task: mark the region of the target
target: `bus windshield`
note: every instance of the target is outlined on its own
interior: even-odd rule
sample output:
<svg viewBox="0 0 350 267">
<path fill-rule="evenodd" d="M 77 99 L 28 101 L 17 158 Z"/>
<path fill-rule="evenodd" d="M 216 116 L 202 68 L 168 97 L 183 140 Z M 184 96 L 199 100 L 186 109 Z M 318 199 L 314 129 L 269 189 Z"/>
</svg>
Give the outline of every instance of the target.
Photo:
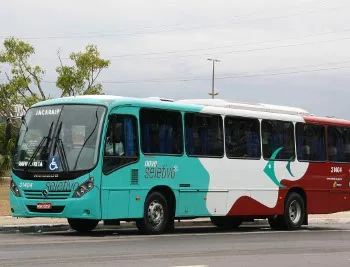
<svg viewBox="0 0 350 267">
<path fill-rule="evenodd" d="M 62 172 L 63 171 L 76 171 L 87 170 L 93 168 L 97 162 L 99 143 L 103 119 L 106 110 L 103 106 L 89 105 L 53 105 L 49 106 L 31 108 L 23 119 L 15 152 L 13 165 L 14 169 L 23 170 L 48 171 Z"/>
</svg>

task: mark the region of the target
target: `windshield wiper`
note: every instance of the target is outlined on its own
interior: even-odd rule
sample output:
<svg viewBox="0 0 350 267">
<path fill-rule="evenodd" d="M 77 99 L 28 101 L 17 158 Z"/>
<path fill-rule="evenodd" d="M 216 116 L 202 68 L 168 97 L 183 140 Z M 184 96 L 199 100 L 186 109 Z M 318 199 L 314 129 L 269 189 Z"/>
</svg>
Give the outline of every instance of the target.
<svg viewBox="0 0 350 267">
<path fill-rule="evenodd" d="M 47 157 L 48 152 L 47 154 L 48 144 L 50 143 L 51 139 L 50 137 L 52 132 L 53 122 L 52 122 L 50 127 L 48 135 L 43 137 L 41 141 L 35 150 L 28 162 L 27 167 L 26 165 L 24 169 L 26 172 L 32 163 L 37 154 L 42 147 L 46 139 L 46 142 L 47 140 L 44 150 L 45 153 L 42 154 L 45 154 Z"/>
<path fill-rule="evenodd" d="M 54 155 L 56 151 L 56 146 L 59 155 L 62 160 L 62 165 L 63 171 L 68 171 L 69 169 L 68 163 L 64 147 L 62 140 L 59 136 L 60 132 L 61 132 L 62 126 L 63 121 L 61 121 L 55 137 L 56 142 L 55 140 L 53 151 L 53 155 Z"/>
<path fill-rule="evenodd" d="M 83 144 L 79 152 L 76 160 L 74 166 L 73 170 L 75 170 L 77 166 L 79 158 L 83 149 L 87 142 L 90 138 L 96 129 L 99 120 L 98 119 L 98 113 L 97 113 L 99 108 L 97 108 L 95 114 L 96 118 L 96 122 L 94 127 L 92 131 L 88 137 Z"/>
</svg>

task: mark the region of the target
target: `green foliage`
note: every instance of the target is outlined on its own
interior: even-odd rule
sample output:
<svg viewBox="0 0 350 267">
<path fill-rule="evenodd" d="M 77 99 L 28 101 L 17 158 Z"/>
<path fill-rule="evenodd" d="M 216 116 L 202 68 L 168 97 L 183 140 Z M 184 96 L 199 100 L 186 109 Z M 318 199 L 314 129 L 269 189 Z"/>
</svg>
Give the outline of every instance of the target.
<svg viewBox="0 0 350 267">
<path fill-rule="evenodd" d="M 7 141 L 6 134 L 6 122 L 0 124 L 0 177 L 4 176 L 6 172 L 7 173 L 11 166 L 11 157 L 13 150 L 15 146 L 15 138 L 16 138 L 14 134 L 15 130 L 12 130 L 12 136 L 13 137 L 8 140 Z"/>
<path fill-rule="evenodd" d="M 11 157 L 13 150 L 19 125 L 15 126 L 13 118 L 20 115 L 16 113 L 16 107 L 22 108 L 24 111 L 35 103 L 49 98 L 45 94 L 41 85 L 45 71 L 39 66 L 30 64 L 30 57 L 35 54 L 35 50 L 33 46 L 28 43 L 12 37 L 5 40 L 3 44 L 3 48 L 0 52 L 0 63 L 5 65 L 11 69 L 7 72 L 0 72 L 0 77 L 6 82 L 0 82 L 0 177 L 6 172 L 11 165 Z M 58 76 L 56 84 L 61 91 L 61 96 L 66 96 L 88 94 L 103 94 L 101 84 L 95 82 L 102 70 L 108 68 L 111 62 L 100 58 L 100 53 L 95 45 L 88 45 L 85 52 L 72 53 L 69 58 L 75 63 L 74 66 L 64 66 L 59 56 L 60 66 L 56 69 Z M 10 117 L 13 124 L 11 136 L 11 139 L 6 138 L 6 122 Z"/>
<path fill-rule="evenodd" d="M 56 71 L 58 74 L 58 78 L 56 83 L 57 87 L 63 90 L 61 96 L 70 96 L 92 94 L 102 94 L 102 86 L 100 83 L 96 83 L 96 80 L 102 70 L 108 68 L 110 64 L 110 60 L 105 60 L 100 58 L 100 53 L 95 45 L 88 45 L 85 52 L 71 53 L 70 58 L 74 63 L 74 66 L 64 66 L 60 58 L 61 66 L 56 69 Z"/>
<path fill-rule="evenodd" d="M 44 75 L 44 71 L 38 66 L 32 66 L 29 62 L 30 57 L 35 53 L 34 47 L 27 43 L 12 37 L 3 42 L 4 48 L 0 53 L 0 63 L 7 65 L 11 71 L 2 73 L 6 81 L 0 84 L 0 118 L 5 120 L 16 115 L 15 110 L 15 105 L 26 108 L 37 102 L 46 98 L 41 86 L 42 76 Z"/>
<path fill-rule="evenodd" d="M 30 101 L 34 101 L 42 100 L 47 99 L 41 87 L 42 77 L 45 73 L 39 66 L 31 66 L 29 62 L 29 58 L 35 53 L 34 47 L 27 43 L 12 37 L 5 40 L 4 43 L 4 50 L 0 52 L 0 63 L 3 63 L 9 65 L 11 69 L 11 74 L 5 73 L 7 80 L 7 84 L 13 92 L 17 92 L 21 97 L 23 102 L 27 96 L 33 99 Z"/>
</svg>

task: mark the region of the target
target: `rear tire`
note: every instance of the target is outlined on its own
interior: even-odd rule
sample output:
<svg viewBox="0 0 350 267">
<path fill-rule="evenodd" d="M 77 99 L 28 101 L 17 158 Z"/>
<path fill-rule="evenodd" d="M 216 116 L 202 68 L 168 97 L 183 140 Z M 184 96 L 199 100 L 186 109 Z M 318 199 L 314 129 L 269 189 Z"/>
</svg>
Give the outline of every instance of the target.
<svg viewBox="0 0 350 267">
<path fill-rule="evenodd" d="M 283 215 L 279 215 L 275 217 L 267 219 L 271 228 L 275 230 L 295 230 L 301 228 L 305 219 L 306 215 L 305 200 L 298 193 L 292 192 L 288 194 L 285 202 L 284 213 Z"/>
<path fill-rule="evenodd" d="M 304 199 L 297 193 L 293 192 L 289 194 L 288 195 L 285 204 L 285 212 L 283 217 L 284 225 L 286 230 L 292 230 L 299 229 L 303 224 L 306 214 L 305 202 Z"/>
<path fill-rule="evenodd" d="M 145 234 L 154 235 L 163 234 L 167 229 L 171 228 L 169 212 L 169 206 L 165 197 L 161 193 L 157 192 L 152 192 L 147 198 L 145 202 L 144 213 L 144 217 L 136 222 L 136 225 L 140 232 Z"/>
<path fill-rule="evenodd" d="M 68 219 L 68 222 L 71 228 L 76 231 L 80 233 L 88 233 L 95 229 L 99 222 L 98 220 L 86 219 Z"/>
</svg>

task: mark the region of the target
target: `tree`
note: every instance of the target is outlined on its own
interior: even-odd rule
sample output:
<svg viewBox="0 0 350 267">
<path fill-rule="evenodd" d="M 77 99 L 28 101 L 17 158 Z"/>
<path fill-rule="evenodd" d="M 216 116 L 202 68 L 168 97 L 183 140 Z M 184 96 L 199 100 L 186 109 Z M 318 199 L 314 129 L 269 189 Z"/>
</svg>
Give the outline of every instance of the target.
<svg viewBox="0 0 350 267">
<path fill-rule="evenodd" d="M 56 84 L 59 89 L 63 90 L 61 96 L 73 96 L 77 95 L 98 94 L 102 94 L 102 86 L 100 83 L 96 83 L 96 79 L 97 79 L 102 70 L 108 68 L 110 64 L 110 60 L 105 60 L 100 58 L 100 54 L 96 45 L 86 45 L 86 52 L 70 53 L 70 59 L 74 62 L 74 66 L 67 66 L 63 65 L 59 51 L 58 55 L 61 65 L 61 66 L 56 69 L 58 76 Z"/>
<path fill-rule="evenodd" d="M 6 122 L 2 122 L 1 124 L 0 122 L 0 177 L 3 177 L 8 170 L 10 169 L 11 165 L 11 157 L 14 146 L 15 138 L 13 134 L 14 132 L 14 128 L 10 127 L 8 127 Z M 8 132 L 11 131 L 11 134 Z"/>
<path fill-rule="evenodd" d="M 38 66 L 30 66 L 29 59 L 35 52 L 34 47 L 28 43 L 22 41 L 12 37 L 4 41 L 4 50 L 0 52 L 0 63 L 6 64 L 10 67 L 10 71 L 2 73 L 5 77 L 5 82 L 0 84 L 0 117 L 5 120 L 16 115 L 15 107 L 19 106 L 25 109 L 29 107 L 33 104 L 41 100 L 45 100 L 47 98 L 41 86 L 42 78 L 45 72 Z"/>
<path fill-rule="evenodd" d="M 11 156 L 14 146 L 13 146 L 19 126 L 13 118 L 21 116 L 30 106 L 37 102 L 51 98 L 45 94 L 42 87 L 42 83 L 45 72 L 42 68 L 36 65 L 31 65 L 29 61 L 31 56 L 36 53 L 34 48 L 31 44 L 12 37 L 5 40 L 3 44 L 4 48 L 0 53 L 0 62 L 9 70 L 0 72 L 0 176 L 11 164 Z M 59 54 L 60 66 L 56 70 L 59 75 L 56 84 L 61 91 L 61 96 L 65 96 L 85 94 L 102 94 L 102 85 L 95 82 L 101 71 L 110 65 L 110 61 L 101 59 L 96 45 L 87 45 L 85 53 L 72 53 L 69 58 L 75 62 L 74 66 L 64 66 Z M 6 135 L 6 128 L 8 133 L 11 132 L 10 136 Z"/>
<path fill-rule="evenodd" d="M 28 43 L 22 41 L 12 37 L 5 40 L 3 44 L 4 48 L 0 53 L 0 63 L 4 64 L 9 70 L 0 73 L 4 81 L 0 83 L 0 121 L 2 122 L 0 125 L 0 177 L 11 167 L 11 155 L 14 148 L 14 141 L 16 137 L 18 126 L 14 118 L 18 117 L 29 107 L 38 101 L 47 99 L 41 85 L 42 77 L 45 72 L 38 66 L 32 66 L 29 62 L 30 57 L 35 53 L 34 47 Z"/>
</svg>

